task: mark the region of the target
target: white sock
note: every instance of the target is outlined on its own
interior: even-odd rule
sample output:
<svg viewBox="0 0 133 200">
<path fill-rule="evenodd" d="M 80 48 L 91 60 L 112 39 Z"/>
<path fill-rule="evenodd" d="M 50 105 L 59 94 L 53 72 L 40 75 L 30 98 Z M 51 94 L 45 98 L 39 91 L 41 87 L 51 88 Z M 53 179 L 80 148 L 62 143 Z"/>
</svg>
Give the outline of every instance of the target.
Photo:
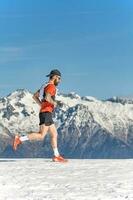
<svg viewBox="0 0 133 200">
<path fill-rule="evenodd" d="M 58 148 L 54 148 L 53 150 L 54 152 L 54 156 L 56 156 L 56 157 L 60 155 L 58 151 Z"/>
<path fill-rule="evenodd" d="M 20 139 L 22 142 L 29 140 L 28 136 L 21 136 Z"/>
</svg>

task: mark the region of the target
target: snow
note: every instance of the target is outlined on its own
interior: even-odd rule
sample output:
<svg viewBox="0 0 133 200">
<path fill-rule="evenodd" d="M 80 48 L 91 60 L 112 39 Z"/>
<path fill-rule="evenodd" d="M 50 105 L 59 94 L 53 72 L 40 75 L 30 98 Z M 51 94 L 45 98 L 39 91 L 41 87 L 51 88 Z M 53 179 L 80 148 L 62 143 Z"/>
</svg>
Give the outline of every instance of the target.
<svg viewBox="0 0 133 200">
<path fill-rule="evenodd" d="M 69 160 L 69 162 L 64 164 L 52 162 L 50 159 L 9 159 L 1 159 L 0 162 L 1 167 L 0 174 L 0 200 L 65 200 L 126 200 L 124 199 L 133 200 L 133 186 L 132 182 L 133 178 L 133 172 L 132 168 L 133 164 L 133 160 Z"/>
<path fill-rule="evenodd" d="M 109 101 L 101 101 L 96 99 L 92 97 L 85 97 L 81 99 L 71 98 L 68 96 L 59 95 L 58 97 L 57 95 L 57 99 L 62 101 L 64 104 L 63 110 L 65 111 L 65 109 L 67 110 L 68 108 L 73 107 L 77 105 L 81 105 L 86 107 L 88 112 L 92 113 L 93 116 L 96 122 L 99 124 L 104 128 L 113 134 L 115 134 L 115 130 L 116 128 L 118 129 L 122 127 L 128 127 L 129 121 L 132 121 L 133 119 L 133 104 L 126 104 L 124 105 L 120 103 L 113 102 L 113 103 Z M 82 112 L 86 112 L 85 111 L 83 108 L 78 114 L 79 118 L 81 118 L 80 116 Z M 83 117 L 82 119 L 83 120 L 79 119 L 81 121 L 88 119 L 89 118 Z M 88 99 L 92 100 L 94 101 L 88 101 Z M 118 131 L 121 132 L 121 131 L 122 130 Z M 79 125 L 79 121 L 78 122 Z"/>
<path fill-rule="evenodd" d="M 77 123 L 80 127 L 81 120 L 83 123 L 83 121 L 87 121 L 90 114 L 89 113 L 91 113 L 96 122 L 102 127 L 104 128 L 113 134 L 115 134 L 115 130 L 119 128 L 124 127 L 124 132 L 126 127 L 127 130 L 129 128 L 128 127 L 133 119 L 133 104 L 126 104 L 124 105 L 120 103 L 117 103 L 109 101 L 102 101 L 98 100 L 93 97 L 89 96 L 83 97 L 81 98 L 80 96 L 73 92 L 72 92 L 67 95 L 60 95 L 62 94 L 57 95 L 57 99 L 62 101 L 64 104 L 60 112 L 64 112 L 64 119 L 66 119 L 65 113 L 69 108 L 73 108 L 73 111 L 76 105 L 82 105 L 83 108 L 77 112 L 77 118 L 76 116 Z M 38 123 L 38 117 L 39 107 L 35 102 L 32 97 L 32 94 L 26 90 L 21 89 L 16 91 L 12 93 L 4 100 L 8 100 L 8 106 L 4 103 L 0 102 L 0 111 L 1 109 L 0 117 L 2 120 L 4 126 L 6 127 L 10 127 L 10 131 L 11 129 L 14 133 L 18 128 L 16 124 L 19 124 L 19 128 L 21 126 L 23 119 L 25 122 L 25 127 L 28 127 L 29 122 L 29 118 L 32 123 L 31 127 L 36 127 Z M 10 120 L 6 119 L 3 119 L 2 115 L 3 111 L 2 108 L 4 109 L 5 108 L 10 105 L 14 108 L 14 109 L 13 113 L 18 112 L 19 116 L 11 115 Z M 26 118 L 23 113 L 23 111 L 26 111 L 30 116 Z M 88 117 L 83 113 L 88 112 L 88 116 Z M 10 126 L 10 121 L 12 125 L 13 123 L 13 127 Z M 75 110 L 72 115 L 76 114 Z M 16 105 L 19 103 L 21 105 Z M 60 121 L 58 123 L 61 125 Z M 82 115 L 82 120 L 81 119 L 80 115 L 81 117 Z M 28 120 L 24 120 L 24 119 L 24 118 Z"/>
<path fill-rule="evenodd" d="M 64 103 L 62 108 L 57 107 L 55 114 L 54 120 L 59 132 L 62 137 L 61 147 L 63 144 L 63 142 L 67 140 L 70 145 L 71 141 L 69 135 L 73 136 L 72 137 L 73 141 L 77 141 L 78 148 L 83 147 L 81 155 L 89 147 L 90 143 L 95 143 L 94 136 L 98 137 L 104 130 L 104 136 L 108 137 L 108 133 L 109 134 L 119 141 L 123 141 L 126 145 L 130 145 L 125 147 L 129 153 L 128 148 L 133 146 L 133 104 L 131 104 L 132 101 L 123 104 L 120 99 L 118 102 L 106 101 L 102 101 L 90 96 L 82 97 L 73 92 L 67 94 L 58 94 L 56 98 Z M 2 126 L 8 130 L 6 134 L 10 133 L 12 136 L 17 133 L 21 135 L 31 132 L 39 131 L 39 121 L 38 114 L 40 109 L 33 99 L 33 94 L 23 89 L 14 92 L 9 95 L 3 99 L 3 97 L 0 101 L 0 118 Z M 2 127 L 0 130 L 0 135 L 4 135 L 4 130 Z M 99 138 L 98 140 L 99 144 L 103 144 L 104 140 Z M 72 134 L 71 132 L 74 127 L 74 131 Z M 77 147 L 75 144 L 74 146 L 75 150 Z M 128 156 L 132 157 L 133 153 Z M 85 144 L 81 144 L 82 140 Z M 121 151 L 120 149 L 118 153 Z"/>
</svg>

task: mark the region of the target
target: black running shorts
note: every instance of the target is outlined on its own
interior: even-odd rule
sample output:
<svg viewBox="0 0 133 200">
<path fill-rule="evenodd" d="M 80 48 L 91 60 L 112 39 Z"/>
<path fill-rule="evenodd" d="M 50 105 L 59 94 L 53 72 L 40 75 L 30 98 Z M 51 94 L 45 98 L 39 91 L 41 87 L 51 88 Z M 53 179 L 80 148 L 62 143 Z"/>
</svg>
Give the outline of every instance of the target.
<svg viewBox="0 0 133 200">
<path fill-rule="evenodd" d="M 54 122 L 52 118 L 52 113 L 50 112 L 41 112 L 40 114 L 39 112 L 39 117 L 40 121 L 39 125 L 45 124 L 43 125 L 49 126 L 53 124 L 54 124 Z"/>
</svg>

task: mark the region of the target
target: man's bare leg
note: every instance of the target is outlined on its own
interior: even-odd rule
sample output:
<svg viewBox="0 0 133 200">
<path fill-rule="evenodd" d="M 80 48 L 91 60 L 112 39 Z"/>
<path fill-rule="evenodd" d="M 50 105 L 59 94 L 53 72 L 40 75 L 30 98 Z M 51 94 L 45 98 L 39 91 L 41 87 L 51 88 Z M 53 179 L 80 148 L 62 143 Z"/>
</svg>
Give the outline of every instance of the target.
<svg viewBox="0 0 133 200">
<path fill-rule="evenodd" d="M 50 126 L 47 126 L 43 124 L 44 125 L 40 125 L 40 129 L 39 132 L 33 132 L 28 134 L 27 136 L 30 141 L 33 140 L 43 140 L 48 131 L 49 127 Z M 21 141 L 21 138 L 20 139 Z"/>
<path fill-rule="evenodd" d="M 54 153 L 53 161 L 56 162 L 66 162 L 69 161 L 65 159 L 59 154 L 57 144 L 57 137 L 58 133 L 57 135 L 57 130 L 54 124 L 53 123 L 50 127 L 49 125 L 49 130 L 51 137 L 51 145 L 53 149 Z"/>
<path fill-rule="evenodd" d="M 19 145 L 25 141 L 30 140 L 30 141 L 35 140 L 43 140 L 45 136 L 46 135 L 49 128 L 49 126 L 45 126 L 44 124 L 42 125 L 40 125 L 40 129 L 39 132 L 34 132 L 27 134 L 29 135 L 23 136 L 16 135 L 13 142 L 13 149 L 16 150 L 17 150 L 18 145 Z"/>
<path fill-rule="evenodd" d="M 52 148 L 57 148 L 57 132 L 56 128 L 54 124 L 53 123 L 50 127 L 49 125 L 49 130 L 51 138 L 51 144 Z"/>
<path fill-rule="evenodd" d="M 54 124 L 53 123 L 50 127 L 49 125 L 49 130 L 51 138 L 51 145 L 53 149 L 54 153 L 55 156 L 59 156 L 59 154 L 57 144 L 57 130 Z"/>
</svg>

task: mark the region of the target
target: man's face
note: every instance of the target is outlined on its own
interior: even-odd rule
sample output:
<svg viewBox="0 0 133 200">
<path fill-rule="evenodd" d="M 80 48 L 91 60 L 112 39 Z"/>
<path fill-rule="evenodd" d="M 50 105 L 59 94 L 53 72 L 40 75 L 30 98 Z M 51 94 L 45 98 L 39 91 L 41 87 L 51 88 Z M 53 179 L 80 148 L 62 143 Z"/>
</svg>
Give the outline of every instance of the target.
<svg viewBox="0 0 133 200">
<path fill-rule="evenodd" d="M 54 84 L 56 87 L 61 81 L 61 77 L 57 75 L 55 75 Z"/>
</svg>

